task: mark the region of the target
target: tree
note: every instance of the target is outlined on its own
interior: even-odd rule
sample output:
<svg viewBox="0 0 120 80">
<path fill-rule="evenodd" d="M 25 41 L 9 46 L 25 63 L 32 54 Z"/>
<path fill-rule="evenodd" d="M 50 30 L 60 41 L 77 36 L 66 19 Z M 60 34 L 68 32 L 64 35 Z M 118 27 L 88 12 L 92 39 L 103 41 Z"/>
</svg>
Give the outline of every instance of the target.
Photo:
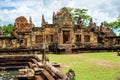
<svg viewBox="0 0 120 80">
<path fill-rule="evenodd" d="M 119 16 L 118 16 L 116 21 L 110 22 L 105 22 L 107 27 L 109 27 L 113 29 L 117 29 L 120 28 L 120 13 Z"/>
<path fill-rule="evenodd" d="M 11 24 L 7 24 L 9 25 L 5 25 L 1 28 L 3 28 L 3 32 L 5 36 L 11 36 L 13 31 L 13 25 Z"/>
<path fill-rule="evenodd" d="M 89 20 L 90 20 L 91 16 L 88 15 L 87 12 L 89 10 L 85 9 L 75 8 L 67 7 L 68 12 L 71 13 L 73 22 L 76 24 L 78 20 L 78 18 L 80 15 L 83 20 L 83 26 L 86 27 Z"/>
<path fill-rule="evenodd" d="M 118 15 L 117 19 L 120 26 L 120 13 L 119 16 Z"/>
<path fill-rule="evenodd" d="M 111 28 L 113 30 L 117 30 L 116 34 L 117 33 L 119 33 L 118 35 L 120 36 L 120 33 L 119 32 L 120 32 L 119 28 L 120 30 L 120 13 L 116 19 L 118 20 L 111 22 L 109 22 L 105 21 L 105 25 L 109 28 Z"/>
</svg>

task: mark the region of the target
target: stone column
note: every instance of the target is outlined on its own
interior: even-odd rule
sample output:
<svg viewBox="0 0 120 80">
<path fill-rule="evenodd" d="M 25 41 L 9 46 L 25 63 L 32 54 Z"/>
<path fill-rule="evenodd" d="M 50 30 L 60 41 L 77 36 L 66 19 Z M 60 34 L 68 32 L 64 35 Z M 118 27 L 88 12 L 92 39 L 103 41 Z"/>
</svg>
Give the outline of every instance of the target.
<svg viewBox="0 0 120 80">
<path fill-rule="evenodd" d="M 92 32 L 90 32 L 90 43 L 94 43 L 93 44 L 95 43 L 94 36 Z"/>
<path fill-rule="evenodd" d="M 1 39 L 0 42 L 0 47 L 2 47 L 3 43 Z"/>
<path fill-rule="evenodd" d="M 27 47 L 30 47 L 31 45 L 30 35 L 29 37 L 28 35 L 27 40 Z"/>
<path fill-rule="evenodd" d="M 3 48 L 6 48 L 5 40 L 3 40 Z"/>
<path fill-rule="evenodd" d="M 71 30 L 71 35 L 70 33 L 71 37 L 71 44 L 74 44 L 76 39 L 75 38 L 75 34 L 73 30 Z"/>
<path fill-rule="evenodd" d="M 63 44 L 63 32 L 62 30 L 59 34 L 58 39 L 59 43 L 62 44 Z"/>
<path fill-rule="evenodd" d="M 84 35 L 82 31 L 81 38 L 81 42 L 84 43 Z"/>
<path fill-rule="evenodd" d="M 31 45 L 35 44 L 36 41 L 35 36 L 34 34 L 32 37 L 32 44 Z"/>
</svg>

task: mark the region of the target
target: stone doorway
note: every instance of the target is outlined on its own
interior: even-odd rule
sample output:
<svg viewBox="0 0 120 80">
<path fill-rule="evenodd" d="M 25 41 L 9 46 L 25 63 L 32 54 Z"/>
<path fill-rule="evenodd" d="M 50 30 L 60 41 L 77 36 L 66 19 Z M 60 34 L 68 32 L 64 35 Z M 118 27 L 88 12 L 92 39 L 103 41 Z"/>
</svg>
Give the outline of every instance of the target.
<svg viewBox="0 0 120 80">
<path fill-rule="evenodd" d="M 70 39 L 70 31 L 63 31 L 63 43 L 69 43 Z"/>
</svg>

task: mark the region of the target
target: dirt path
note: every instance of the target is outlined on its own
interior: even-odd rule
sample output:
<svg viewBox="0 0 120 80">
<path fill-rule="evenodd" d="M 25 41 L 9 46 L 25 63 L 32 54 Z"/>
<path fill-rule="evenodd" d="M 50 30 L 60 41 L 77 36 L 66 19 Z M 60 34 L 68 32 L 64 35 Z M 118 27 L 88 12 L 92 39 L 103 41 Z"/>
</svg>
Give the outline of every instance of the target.
<svg viewBox="0 0 120 80">
<path fill-rule="evenodd" d="M 66 64 L 62 63 L 61 66 L 61 68 L 68 67 L 75 65 L 76 65 L 80 62 L 84 62 L 93 64 L 94 66 L 94 64 L 98 66 L 105 67 L 116 68 L 120 69 L 120 65 L 118 65 L 109 61 L 110 60 L 105 60 L 94 58 L 92 58 L 83 54 L 78 54 L 74 55 L 76 54 L 72 54 L 67 56 L 70 57 L 72 59 L 72 56 L 77 57 L 78 60 L 75 60 L 78 62 L 74 62 L 74 59 L 72 63 L 72 61 L 71 62 L 67 64 L 65 63 Z"/>
<path fill-rule="evenodd" d="M 116 66 L 116 65 L 109 62 L 110 61 L 102 60 L 96 60 L 95 62 L 96 64 L 101 66 L 112 67 Z"/>
<path fill-rule="evenodd" d="M 112 68 L 116 67 L 114 68 L 119 67 L 120 68 L 120 66 L 118 66 L 118 65 L 106 60 L 104 60 L 93 58 L 83 55 L 79 55 L 83 58 L 84 58 L 90 62 L 99 66 L 110 67 L 114 67 Z"/>
</svg>

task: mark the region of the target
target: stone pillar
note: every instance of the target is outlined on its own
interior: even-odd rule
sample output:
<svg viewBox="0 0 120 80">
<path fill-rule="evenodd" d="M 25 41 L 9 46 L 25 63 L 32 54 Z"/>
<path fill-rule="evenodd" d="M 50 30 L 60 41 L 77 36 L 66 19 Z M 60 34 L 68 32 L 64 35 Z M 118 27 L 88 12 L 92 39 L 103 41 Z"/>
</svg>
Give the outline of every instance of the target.
<svg viewBox="0 0 120 80">
<path fill-rule="evenodd" d="M 31 46 L 31 42 L 30 37 L 31 36 L 27 37 L 27 47 L 30 47 Z"/>
<path fill-rule="evenodd" d="M 62 30 L 59 34 L 58 39 L 59 43 L 62 44 L 63 44 L 63 32 Z"/>
<path fill-rule="evenodd" d="M 13 40 L 12 39 L 13 47 L 14 48 L 16 48 L 18 43 L 17 40 L 17 39 Z"/>
<path fill-rule="evenodd" d="M 71 40 L 70 38 L 71 42 L 70 40 L 71 44 L 74 44 L 75 42 L 75 35 L 73 29 L 72 31 L 71 29 L 70 34 Z"/>
<path fill-rule="evenodd" d="M 94 43 L 93 44 L 95 43 L 94 36 L 92 32 L 90 32 L 90 43 Z"/>
<path fill-rule="evenodd" d="M 83 29 L 81 29 L 81 43 L 84 43 L 84 38 Z"/>
<path fill-rule="evenodd" d="M 5 40 L 3 40 L 3 48 L 6 48 Z"/>
<path fill-rule="evenodd" d="M 1 39 L 0 42 L 0 47 L 2 48 L 3 43 Z"/>
<path fill-rule="evenodd" d="M 70 45 L 72 41 L 72 34 L 73 36 L 71 29 L 69 32 L 69 41 Z"/>
<path fill-rule="evenodd" d="M 35 44 L 36 41 L 35 36 L 34 34 L 32 37 L 32 44 L 30 45 Z"/>
<path fill-rule="evenodd" d="M 81 38 L 81 43 L 84 43 L 84 35 L 82 33 Z"/>
</svg>

